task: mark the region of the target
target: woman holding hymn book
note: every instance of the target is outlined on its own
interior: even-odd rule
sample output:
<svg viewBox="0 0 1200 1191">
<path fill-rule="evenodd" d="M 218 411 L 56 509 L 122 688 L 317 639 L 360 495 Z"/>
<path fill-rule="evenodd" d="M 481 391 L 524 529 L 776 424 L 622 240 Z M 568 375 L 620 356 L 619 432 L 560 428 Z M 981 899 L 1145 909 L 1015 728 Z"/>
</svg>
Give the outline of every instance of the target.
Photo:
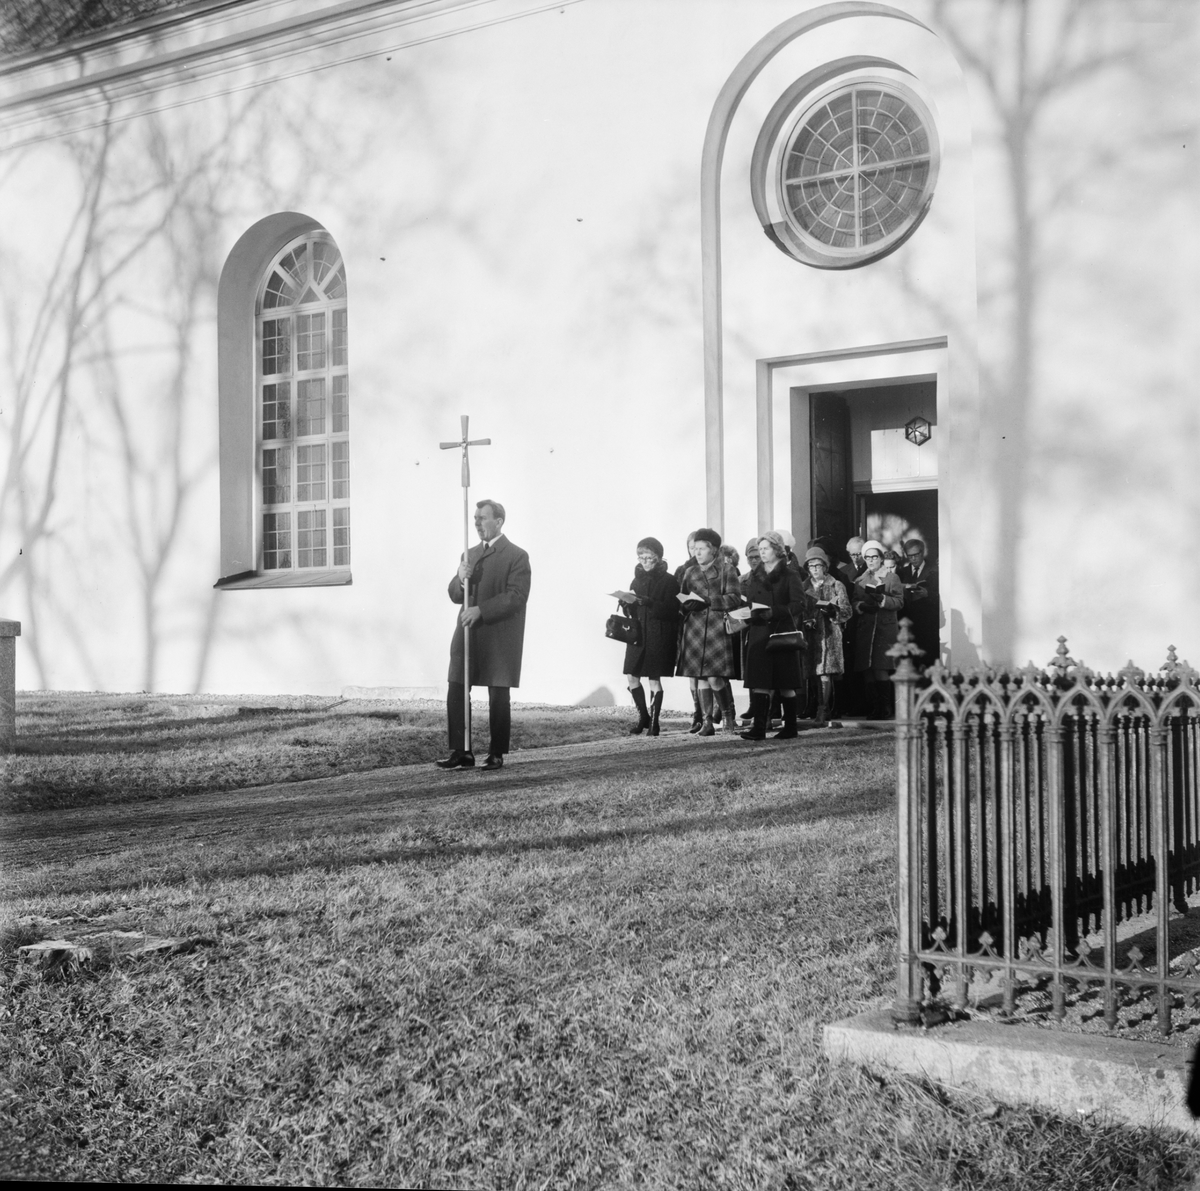
<svg viewBox="0 0 1200 1191">
<path fill-rule="evenodd" d="M 715 702 L 722 708 L 726 733 L 737 732 L 736 711 L 728 680 L 735 672 L 734 652 L 739 634 L 730 635 L 725 628 L 725 615 L 743 604 L 737 571 L 720 557 L 721 536 L 712 528 L 702 528 L 694 533 L 694 561 L 683 574 L 677 599 L 684 612 L 684 620 L 680 635 L 677 674 L 697 680 L 697 692 L 701 721 L 699 728 L 691 729 L 701 736 L 714 736 L 713 711 Z"/>
<path fill-rule="evenodd" d="M 625 614 L 638 623 L 638 641 L 627 644 L 623 672 L 627 678 L 629 691 L 640 717 L 630 730 L 632 735 L 648 731 L 650 736 L 658 736 L 660 731 L 660 713 L 663 700 L 662 677 L 673 673 L 680 608 L 677 602 L 678 584 L 663 558 L 663 545 L 656 539 L 648 536 L 637 543 L 637 562 L 630 590 L 610 593 L 617 599 Z M 651 696 L 649 707 L 641 682 L 643 676 L 648 679 Z"/>
<path fill-rule="evenodd" d="M 740 735 L 747 740 L 765 740 L 772 691 L 780 691 L 784 722 L 774 739 L 785 739 L 797 736 L 798 690 L 804 682 L 804 649 L 802 633 L 805 623 L 815 615 L 815 601 L 804 593 L 802 577 L 787 565 L 787 548 L 780 533 L 769 531 L 760 536 L 758 546 L 760 561 L 743 583 L 743 593 L 750 607 L 738 615 L 749 616 L 744 675 L 745 684 L 751 691 L 752 725 Z"/>
<path fill-rule="evenodd" d="M 808 646 L 810 675 L 815 677 L 818 687 L 816 722 L 822 724 L 828 722 L 833 713 L 834 676 L 844 673 L 842 627 L 852 615 L 845 585 L 830 575 L 830 561 L 827 552 L 819 547 L 810 547 L 804 558 L 809 577 L 803 591 L 815 600 L 818 615 L 815 630 L 811 635 Z"/>
</svg>

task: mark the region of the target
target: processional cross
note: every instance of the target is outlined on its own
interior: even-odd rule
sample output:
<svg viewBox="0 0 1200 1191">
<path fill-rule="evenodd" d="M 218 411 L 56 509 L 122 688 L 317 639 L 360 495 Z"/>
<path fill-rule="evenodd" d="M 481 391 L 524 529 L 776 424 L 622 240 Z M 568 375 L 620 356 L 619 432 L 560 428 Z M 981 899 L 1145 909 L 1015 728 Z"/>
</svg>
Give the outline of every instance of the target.
<svg viewBox="0 0 1200 1191">
<path fill-rule="evenodd" d="M 491 439 L 468 440 L 469 415 L 461 415 L 461 440 L 439 443 L 441 450 L 460 448 L 462 453 L 461 460 L 461 481 L 463 492 L 463 519 L 464 541 L 463 564 L 466 565 L 470 546 L 470 521 L 468 492 L 470 485 L 469 448 L 473 446 L 491 445 Z M 472 752 L 471 729 L 471 711 L 469 649 L 469 625 L 463 624 L 464 741 L 464 750 L 468 755 Z M 464 612 L 469 606 L 470 593 L 469 588 L 470 575 L 463 577 L 463 604 Z"/>
</svg>

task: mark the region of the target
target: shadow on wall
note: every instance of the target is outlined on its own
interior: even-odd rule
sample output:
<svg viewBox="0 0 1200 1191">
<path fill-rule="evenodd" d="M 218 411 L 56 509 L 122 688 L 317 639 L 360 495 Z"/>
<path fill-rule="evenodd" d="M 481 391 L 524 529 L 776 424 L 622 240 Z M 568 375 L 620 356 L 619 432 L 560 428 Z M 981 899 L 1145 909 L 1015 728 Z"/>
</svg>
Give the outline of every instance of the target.
<svg viewBox="0 0 1200 1191">
<path fill-rule="evenodd" d="M 617 705 L 613 694 L 607 686 L 601 685 L 576 702 L 576 706 L 583 707 L 612 707 Z"/>
<path fill-rule="evenodd" d="M 976 643 L 972 641 L 968 635 L 963 615 L 959 609 L 952 608 L 950 612 L 951 620 L 950 647 L 955 670 L 963 670 L 981 665 L 982 661 Z"/>
</svg>

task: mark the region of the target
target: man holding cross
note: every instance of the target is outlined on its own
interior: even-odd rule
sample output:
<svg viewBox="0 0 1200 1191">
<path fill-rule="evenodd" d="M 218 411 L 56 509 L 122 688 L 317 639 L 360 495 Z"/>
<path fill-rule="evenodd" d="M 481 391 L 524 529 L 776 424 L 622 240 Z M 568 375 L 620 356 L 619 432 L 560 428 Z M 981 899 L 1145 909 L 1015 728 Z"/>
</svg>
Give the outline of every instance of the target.
<svg viewBox="0 0 1200 1191">
<path fill-rule="evenodd" d="M 483 770 L 500 770 L 510 742 L 510 688 L 519 686 L 526 606 L 532 580 L 528 554 L 503 535 L 505 511 L 500 503 L 485 499 L 475 505 L 474 524 L 481 543 L 469 550 L 448 587 L 449 599 L 462 606 L 452 641 L 447 702 L 450 756 L 435 763 L 443 769 L 474 768 L 475 756 L 464 747 L 467 692 L 464 687 L 464 628 L 469 634 L 469 686 L 487 685 L 489 693 L 489 750 Z"/>
</svg>

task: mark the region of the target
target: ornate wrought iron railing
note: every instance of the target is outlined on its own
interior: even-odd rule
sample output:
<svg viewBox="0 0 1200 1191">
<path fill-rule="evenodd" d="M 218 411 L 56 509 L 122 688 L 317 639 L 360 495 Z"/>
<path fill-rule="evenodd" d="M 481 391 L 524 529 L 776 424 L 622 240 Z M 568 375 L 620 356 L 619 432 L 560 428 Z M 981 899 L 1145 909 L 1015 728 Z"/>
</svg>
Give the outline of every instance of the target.
<svg viewBox="0 0 1200 1191">
<path fill-rule="evenodd" d="M 1172 957 L 1172 914 L 1186 913 L 1188 896 L 1200 890 L 1200 674 L 1169 651 L 1168 662 L 1154 675 L 1128 665 L 1115 675 L 1099 675 L 1068 656 L 1064 637 L 1047 668 L 948 670 L 937 664 L 922 674 L 912 662 L 917 651 L 905 620 L 896 647 L 896 748 L 898 779 L 898 985 L 893 1017 L 905 1023 L 928 1019 L 929 1005 L 949 999 L 955 1009 L 967 1009 L 972 982 L 986 982 L 1000 993 L 999 1015 L 1013 1015 L 1021 990 L 1049 988 L 1052 1015 L 1063 1019 L 1070 993 L 1099 994 L 1104 1021 L 1114 1029 L 1123 1006 L 1153 997 L 1159 1030 L 1171 1032 L 1173 1010 L 1200 997 L 1200 952 L 1178 944 Z M 1118 927 L 1153 914 L 1153 943 L 1118 939 Z"/>
</svg>

